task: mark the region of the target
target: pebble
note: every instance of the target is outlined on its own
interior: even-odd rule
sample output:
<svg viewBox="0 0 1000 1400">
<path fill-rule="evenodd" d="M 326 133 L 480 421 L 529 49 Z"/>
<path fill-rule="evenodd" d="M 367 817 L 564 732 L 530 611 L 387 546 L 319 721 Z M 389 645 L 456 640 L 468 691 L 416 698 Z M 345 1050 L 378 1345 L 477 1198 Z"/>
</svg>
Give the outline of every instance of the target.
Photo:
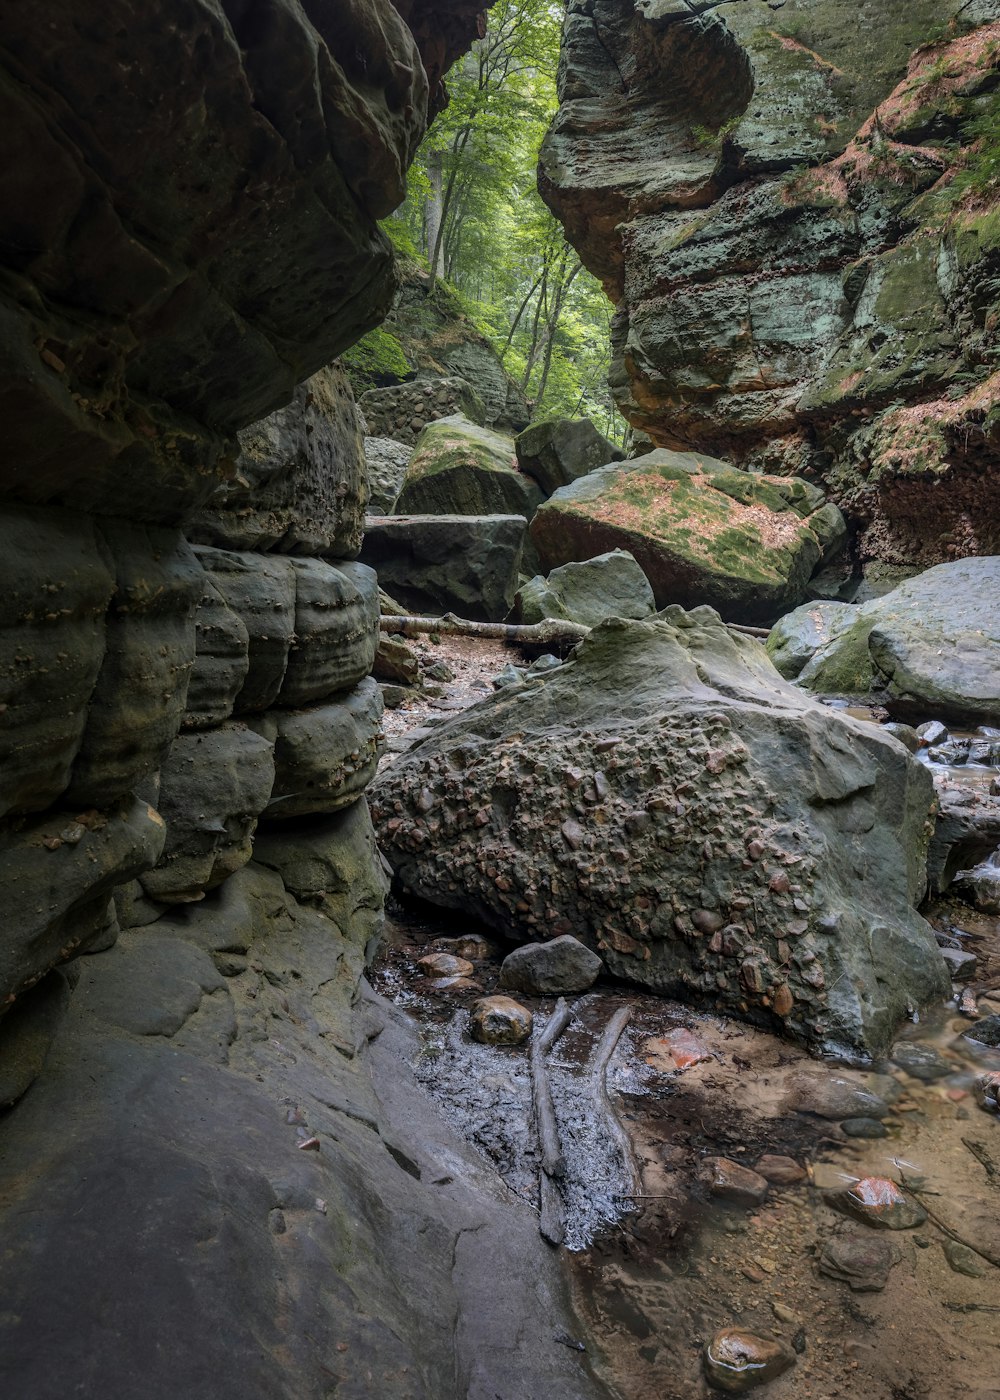
<svg viewBox="0 0 1000 1400">
<path fill-rule="evenodd" d="M 769 1187 L 767 1180 L 756 1172 L 742 1165 L 720 1157 L 706 1158 L 703 1167 L 703 1177 L 706 1181 L 711 1195 L 719 1199 L 746 1206 L 760 1205 L 767 1196 Z"/>
<path fill-rule="evenodd" d="M 756 1164 L 756 1172 L 768 1182 L 777 1185 L 790 1185 L 804 1180 L 807 1174 L 799 1164 L 787 1156 L 766 1154 L 760 1158 Z"/>
<path fill-rule="evenodd" d="M 925 1083 L 931 1083 L 952 1073 L 954 1068 L 938 1051 L 931 1046 L 911 1041 L 901 1041 L 892 1046 L 891 1055 L 893 1062 L 911 1076 Z"/>
<path fill-rule="evenodd" d="M 842 1132 L 849 1137 L 865 1139 L 879 1139 L 888 1136 L 888 1129 L 878 1119 L 865 1117 L 845 1119 L 840 1125 Z"/>
<path fill-rule="evenodd" d="M 779 1341 L 736 1328 L 718 1331 L 706 1346 L 704 1354 L 704 1368 L 709 1384 L 728 1393 L 737 1394 L 768 1383 L 789 1369 L 795 1362 L 794 1354 Z"/>
<path fill-rule="evenodd" d="M 914 1228 L 924 1223 L 927 1217 L 923 1207 L 911 1199 L 890 1179 L 883 1177 L 864 1177 L 847 1190 L 833 1196 L 830 1202 L 870 1227 L 897 1230 Z"/>
<path fill-rule="evenodd" d="M 690 1031 L 684 1028 L 677 1028 L 650 1043 L 653 1047 L 664 1049 L 677 1070 L 684 1070 L 699 1063 L 712 1059 L 712 1054 L 702 1042 Z"/>
<path fill-rule="evenodd" d="M 482 992 L 482 985 L 472 978 L 465 976 L 449 976 L 434 979 L 430 981 L 429 986 L 432 990 L 443 991 L 448 990 L 470 992 Z"/>
<path fill-rule="evenodd" d="M 967 1246 L 956 1241 L 948 1239 L 943 1242 L 944 1253 L 948 1263 L 954 1272 L 975 1278 L 982 1277 L 985 1271 L 983 1263 L 973 1250 Z"/>
<path fill-rule="evenodd" d="M 842 1120 L 860 1116 L 882 1118 L 889 1113 L 889 1100 L 898 1096 L 898 1087 L 889 1075 L 868 1075 L 864 1081 L 837 1075 L 824 1075 L 805 1073 L 793 1077 L 786 1106 L 799 1111 L 811 1113 L 830 1120 Z"/>
<path fill-rule="evenodd" d="M 483 1044 L 498 1045 L 517 1045 L 527 1040 L 531 1034 L 533 1017 L 530 1011 L 512 998 L 503 996 L 491 996 L 478 1000 L 471 1009 L 469 1016 L 469 1032 L 473 1039 Z"/>
<path fill-rule="evenodd" d="M 437 938 L 430 944 L 435 951 L 449 954 L 453 956 L 474 961 L 487 960 L 497 955 L 499 950 L 496 944 L 482 935 L 474 934 L 453 938 Z"/>
<path fill-rule="evenodd" d="M 821 1249 L 818 1263 L 819 1271 L 826 1276 L 848 1284 L 852 1291 L 863 1292 L 881 1291 L 886 1285 L 891 1267 L 898 1261 L 899 1255 L 890 1242 L 882 1238 L 846 1233 L 826 1240 Z"/>
<path fill-rule="evenodd" d="M 417 960 L 417 966 L 424 975 L 440 978 L 461 977 L 471 976 L 474 972 L 473 964 L 469 960 L 446 953 L 437 952 L 422 957 Z"/>
</svg>

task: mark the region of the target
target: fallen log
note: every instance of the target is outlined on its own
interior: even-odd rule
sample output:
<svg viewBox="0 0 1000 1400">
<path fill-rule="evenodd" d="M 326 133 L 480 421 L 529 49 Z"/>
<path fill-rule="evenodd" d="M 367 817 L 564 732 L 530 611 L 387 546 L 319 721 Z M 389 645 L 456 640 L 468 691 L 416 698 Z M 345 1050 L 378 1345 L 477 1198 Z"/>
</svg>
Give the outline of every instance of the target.
<svg viewBox="0 0 1000 1400">
<path fill-rule="evenodd" d="M 565 620 L 547 618 L 535 624 L 509 624 L 496 622 L 481 622 L 463 619 L 451 612 L 439 617 L 396 615 L 382 615 L 379 622 L 380 630 L 387 633 L 411 636 L 434 634 L 471 636 L 513 644 L 550 644 L 580 641 L 588 635 L 591 629 L 585 625 Z M 731 624 L 726 624 L 732 631 L 764 640 L 769 634 L 769 629 Z"/>
<path fill-rule="evenodd" d="M 565 1228 L 562 1197 L 555 1178 L 565 1175 L 566 1163 L 561 1149 L 549 1075 L 545 1057 L 571 1019 L 572 1013 L 564 999 L 560 998 L 544 1029 L 533 1036 L 530 1055 L 533 1106 L 541 1154 L 539 1177 L 540 1216 L 539 1228 L 543 1238 L 553 1245 L 562 1244 L 565 1238 Z"/>
<path fill-rule="evenodd" d="M 616 1012 L 610 1019 L 593 1054 L 590 1071 L 591 1090 L 607 1123 L 609 1134 L 617 1147 L 634 1192 L 639 1190 L 639 1180 L 632 1153 L 630 1140 L 617 1115 L 607 1090 L 607 1069 L 619 1041 L 632 1016 L 632 1008 L 626 1005 Z"/>
</svg>

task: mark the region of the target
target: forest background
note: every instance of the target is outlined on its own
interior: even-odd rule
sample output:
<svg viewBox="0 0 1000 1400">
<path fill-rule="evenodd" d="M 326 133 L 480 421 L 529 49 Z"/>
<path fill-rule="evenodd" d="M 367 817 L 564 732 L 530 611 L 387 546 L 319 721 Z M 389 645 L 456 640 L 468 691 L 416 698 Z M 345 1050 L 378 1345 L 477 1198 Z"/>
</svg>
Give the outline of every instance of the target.
<svg viewBox="0 0 1000 1400">
<path fill-rule="evenodd" d="M 488 33 L 449 75 L 450 104 L 434 123 L 411 169 L 406 202 L 383 225 L 404 265 L 404 275 L 420 270 L 428 278 L 429 294 L 467 317 L 489 340 L 507 370 L 528 397 L 534 421 L 554 417 L 590 417 L 605 434 L 620 442 L 627 426 L 614 408 L 607 382 L 612 309 L 599 283 L 585 270 L 538 193 L 536 171 L 540 146 L 557 107 L 556 80 L 564 5 L 550 0 L 499 0 L 490 11 Z M 347 357 L 359 369 L 394 357 L 390 336 L 385 330 L 374 332 Z"/>
</svg>

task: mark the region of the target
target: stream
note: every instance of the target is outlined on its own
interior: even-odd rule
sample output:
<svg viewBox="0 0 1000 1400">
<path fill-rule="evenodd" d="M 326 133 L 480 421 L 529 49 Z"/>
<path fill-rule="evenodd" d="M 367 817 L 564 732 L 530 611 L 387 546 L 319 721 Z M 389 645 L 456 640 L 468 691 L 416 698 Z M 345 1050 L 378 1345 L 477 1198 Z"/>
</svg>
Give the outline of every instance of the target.
<svg viewBox="0 0 1000 1400">
<path fill-rule="evenodd" d="M 547 1059 L 566 1172 L 559 1184 L 565 1218 L 564 1264 L 578 1317 L 577 1335 L 553 1340 L 583 1350 L 610 1393 L 625 1400 L 687 1400 L 712 1394 L 704 1374 L 704 1348 L 721 1328 L 735 1328 L 779 1345 L 789 1367 L 765 1389 L 774 1400 L 980 1400 L 1000 1396 L 1000 1117 L 980 1087 L 984 1075 L 1000 1071 L 1000 1049 L 969 1037 L 1000 1030 L 1000 989 L 980 993 L 977 1021 L 950 1000 L 902 1029 L 888 1061 L 866 1069 L 817 1061 L 796 1046 L 742 1023 L 604 981 L 572 1002 L 573 1018 Z M 426 906 L 390 901 L 385 942 L 370 975 L 376 989 L 407 1010 L 421 1029 L 415 1074 L 516 1196 L 538 1207 L 539 1151 L 533 1118 L 528 1048 L 479 1045 L 467 1035 L 468 1010 L 481 996 L 495 994 L 504 953 L 495 933 Z M 425 725 L 483 694 L 483 676 L 499 669 L 510 653 L 461 644 L 448 653 L 454 684 L 408 714 L 387 716 L 397 752 L 414 724 Z M 944 943 L 977 957 L 976 984 L 1000 983 L 1000 918 L 948 897 L 923 910 Z M 864 1177 L 896 1182 L 924 1220 L 908 1229 L 879 1229 L 845 1212 L 845 1195 Z M 593 1094 L 592 1055 L 606 1025 L 622 1005 L 632 1014 L 607 1070 L 607 1091 L 629 1142 L 631 1161 L 623 1161 Z M 416 964 L 427 953 L 477 952 L 465 985 L 439 985 Z M 991 764 L 933 764 L 938 783 L 988 787 L 998 776 Z M 553 1013 L 555 999 L 517 995 L 540 1023 Z"/>
</svg>

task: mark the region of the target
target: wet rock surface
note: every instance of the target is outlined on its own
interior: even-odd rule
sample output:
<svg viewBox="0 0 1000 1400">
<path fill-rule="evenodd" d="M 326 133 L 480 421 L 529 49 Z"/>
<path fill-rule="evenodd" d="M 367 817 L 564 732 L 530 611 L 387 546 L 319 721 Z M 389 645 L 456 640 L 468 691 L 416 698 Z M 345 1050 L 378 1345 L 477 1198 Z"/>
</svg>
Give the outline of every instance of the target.
<svg viewBox="0 0 1000 1400">
<path fill-rule="evenodd" d="M 778 1341 L 738 1329 L 726 1329 L 717 1333 L 706 1346 L 704 1360 L 706 1377 L 713 1388 L 731 1394 L 741 1394 L 748 1390 L 768 1384 L 794 1365 L 794 1355 Z"/>
</svg>

